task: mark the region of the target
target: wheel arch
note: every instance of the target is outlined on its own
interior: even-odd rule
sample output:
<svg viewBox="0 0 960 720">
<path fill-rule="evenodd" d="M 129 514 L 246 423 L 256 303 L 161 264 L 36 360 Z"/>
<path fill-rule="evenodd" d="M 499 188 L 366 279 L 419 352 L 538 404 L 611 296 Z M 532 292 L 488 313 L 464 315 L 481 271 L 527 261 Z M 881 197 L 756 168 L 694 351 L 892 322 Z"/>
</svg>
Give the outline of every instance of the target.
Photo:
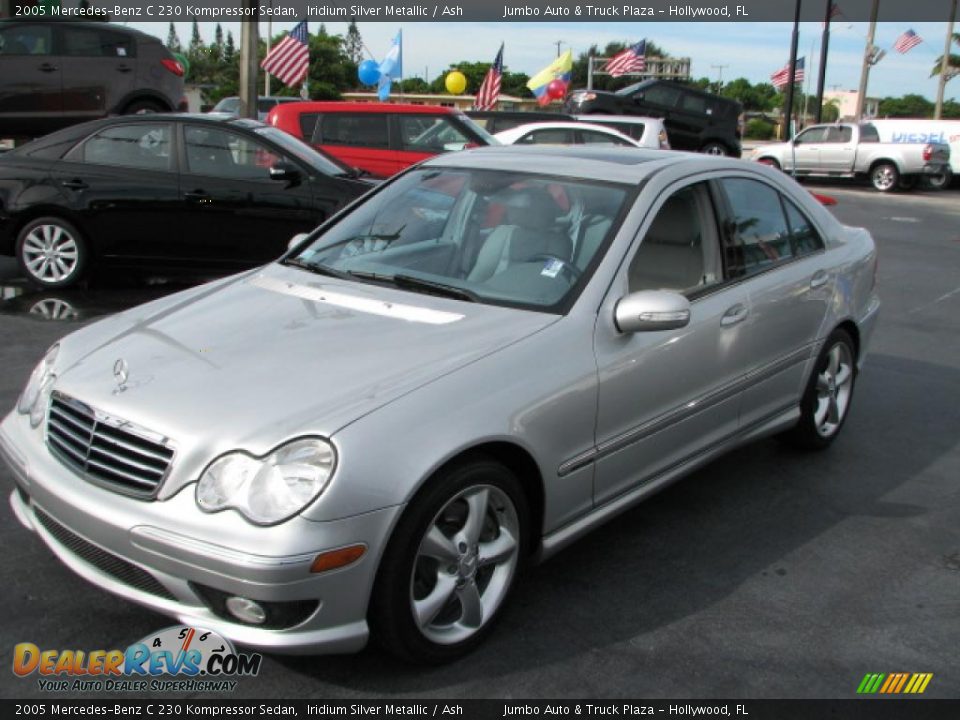
<svg viewBox="0 0 960 720">
<path fill-rule="evenodd" d="M 844 330 L 851 338 L 854 344 L 854 348 L 855 363 L 859 363 L 861 356 L 861 341 L 859 328 L 853 320 L 848 318 L 844 320 L 835 326 L 833 330 Z"/>
<path fill-rule="evenodd" d="M 867 173 L 868 175 L 872 173 L 878 165 L 885 164 L 890 164 L 894 166 L 899 174 L 903 175 L 903 170 L 900 163 L 895 159 L 891 157 L 880 157 L 872 160 L 869 166 Z"/>
</svg>

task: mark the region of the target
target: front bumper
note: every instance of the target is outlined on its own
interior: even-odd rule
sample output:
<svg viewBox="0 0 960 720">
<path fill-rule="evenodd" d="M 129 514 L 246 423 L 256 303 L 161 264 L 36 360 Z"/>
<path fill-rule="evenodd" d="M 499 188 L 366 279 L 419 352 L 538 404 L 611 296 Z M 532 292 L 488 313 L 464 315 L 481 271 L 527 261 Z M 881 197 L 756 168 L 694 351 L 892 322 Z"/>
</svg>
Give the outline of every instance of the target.
<svg viewBox="0 0 960 720">
<path fill-rule="evenodd" d="M 274 527 L 254 527 L 232 511 L 207 515 L 197 508 L 191 485 L 168 500 L 147 502 L 119 495 L 85 481 L 49 454 L 38 430 L 31 430 L 24 417 L 11 413 L 0 426 L 0 455 L 11 469 L 18 489 L 10 495 L 10 505 L 21 524 L 37 534 L 64 564 L 94 585 L 195 627 L 213 630 L 238 644 L 269 652 L 308 654 L 354 652 L 367 643 L 366 610 L 380 555 L 401 507 L 392 507 L 331 522 L 315 522 L 298 517 Z M 309 605 L 311 612 L 288 627 L 268 629 L 227 619 L 216 613 L 204 588 L 265 603 Z M 368 551 L 354 564 L 321 574 L 310 574 L 310 565 L 318 552 L 363 542 Z"/>
</svg>

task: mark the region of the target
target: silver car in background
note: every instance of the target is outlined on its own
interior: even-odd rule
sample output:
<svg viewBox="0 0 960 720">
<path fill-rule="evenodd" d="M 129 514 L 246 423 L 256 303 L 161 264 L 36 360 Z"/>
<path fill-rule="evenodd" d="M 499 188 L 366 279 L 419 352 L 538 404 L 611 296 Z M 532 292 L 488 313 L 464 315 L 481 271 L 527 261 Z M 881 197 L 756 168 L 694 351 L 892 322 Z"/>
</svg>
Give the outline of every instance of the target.
<svg viewBox="0 0 960 720">
<path fill-rule="evenodd" d="M 33 373 L 16 407 L 0 425 L 0 448 L 17 484 L 10 500 L 18 519 L 79 575 L 113 593 L 256 649 L 302 653 L 356 651 L 373 635 L 401 658 L 443 663 L 471 650 L 490 632 L 525 562 L 547 558 L 594 527 L 730 448 L 772 433 L 813 450 L 830 445 L 844 424 L 878 313 L 875 247 L 867 231 L 842 226 L 791 179 L 763 165 L 689 154 L 627 148 L 482 148 L 434 158 L 391 179 L 300 241 L 279 262 L 149 303 L 83 328 L 52 347 Z"/>
</svg>

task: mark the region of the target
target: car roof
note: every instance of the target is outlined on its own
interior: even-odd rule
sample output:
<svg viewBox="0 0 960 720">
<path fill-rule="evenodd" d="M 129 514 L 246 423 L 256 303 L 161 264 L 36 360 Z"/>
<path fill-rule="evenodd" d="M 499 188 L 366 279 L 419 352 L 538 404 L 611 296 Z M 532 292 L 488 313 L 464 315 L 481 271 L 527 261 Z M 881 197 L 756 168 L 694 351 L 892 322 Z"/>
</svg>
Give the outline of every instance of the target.
<svg viewBox="0 0 960 720">
<path fill-rule="evenodd" d="M 692 153 L 639 148 L 601 148 L 582 145 L 554 146 L 542 145 L 490 146 L 439 155 L 425 161 L 420 167 L 444 167 L 495 170 L 553 175 L 571 178 L 635 185 L 663 169 L 684 164 L 690 165 L 691 170 L 723 169 L 742 170 L 750 164 L 743 161 Z"/>
<path fill-rule="evenodd" d="M 534 122 L 521 125 L 496 133 L 494 137 L 514 138 L 527 133 L 542 129 L 546 130 L 557 129 L 590 130 L 626 140 L 633 144 L 638 144 L 636 140 L 620 132 L 614 128 L 606 126 L 577 121 L 559 121 L 557 122 Z"/>
<path fill-rule="evenodd" d="M 149 33 L 116 23 L 91 20 L 78 20 L 71 18 L 40 16 L 23 16 L 25 17 L 0 18 L 0 26 L 20 24 L 42 24 L 55 23 L 58 27 L 70 26 L 94 30 L 108 30 L 141 38 L 161 42 L 158 37 Z"/>
<path fill-rule="evenodd" d="M 453 115 L 462 113 L 453 107 L 431 105 L 420 105 L 397 103 L 352 102 L 336 101 L 304 101 L 295 103 L 285 103 L 274 108 L 270 113 L 279 114 L 302 112 L 323 112 L 327 113 L 346 112 L 371 112 L 405 114 L 438 114 Z"/>
<path fill-rule="evenodd" d="M 583 114 L 574 116 L 579 120 L 588 123 L 597 122 L 595 123 L 614 122 L 629 124 L 652 124 L 663 123 L 662 118 L 657 118 L 648 116 L 626 115 L 600 114 Z"/>
</svg>

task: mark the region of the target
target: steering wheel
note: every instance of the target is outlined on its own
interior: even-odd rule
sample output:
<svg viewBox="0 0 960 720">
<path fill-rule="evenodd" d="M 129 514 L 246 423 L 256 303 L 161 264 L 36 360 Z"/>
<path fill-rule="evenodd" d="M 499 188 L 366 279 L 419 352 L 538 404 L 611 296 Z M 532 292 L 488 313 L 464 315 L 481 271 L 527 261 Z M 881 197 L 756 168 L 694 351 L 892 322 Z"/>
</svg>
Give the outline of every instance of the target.
<svg viewBox="0 0 960 720">
<path fill-rule="evenodd" d="M 561 264 L 561 270 L 565 271 L 569 273 L 573 281 L 577 281 L 582 274 L 582 271 L 570 262 L 556 255 L 545 253 L 539 253 L 528 258 L 526 262 L 535 262 L 539 260 L 550 260 L 555 261 Z"/>
</svg>

